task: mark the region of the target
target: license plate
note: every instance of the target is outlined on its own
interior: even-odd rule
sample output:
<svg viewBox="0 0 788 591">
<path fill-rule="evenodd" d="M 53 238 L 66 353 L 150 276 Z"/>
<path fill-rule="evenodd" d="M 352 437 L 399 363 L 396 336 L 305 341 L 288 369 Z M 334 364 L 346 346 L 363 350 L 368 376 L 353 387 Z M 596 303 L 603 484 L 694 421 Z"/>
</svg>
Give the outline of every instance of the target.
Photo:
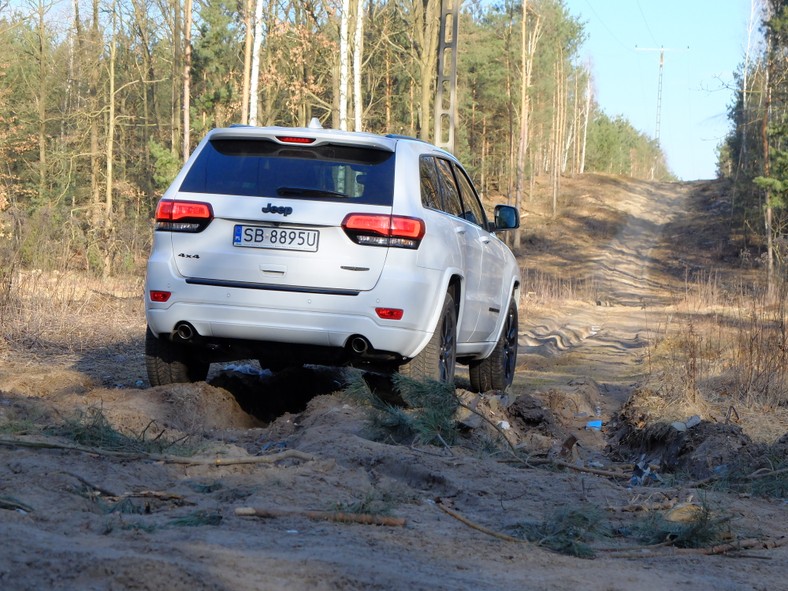
<svg viewBox="0 0 788 591">
<path fill-rule="evenodd" d="M 266 227 L 239 225 L 234 226 L 233 246 L 244 247 L 290 250 L 314 252 L 318 251 L 319 231 L 282 227 Z"/>
</svg>

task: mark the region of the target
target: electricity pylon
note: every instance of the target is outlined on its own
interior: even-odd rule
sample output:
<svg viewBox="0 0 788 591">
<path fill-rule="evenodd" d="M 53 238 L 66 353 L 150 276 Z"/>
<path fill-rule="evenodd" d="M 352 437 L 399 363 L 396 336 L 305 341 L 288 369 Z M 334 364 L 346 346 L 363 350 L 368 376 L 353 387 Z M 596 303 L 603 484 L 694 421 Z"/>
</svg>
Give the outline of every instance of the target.
<svg viewBox="0 0 788 591">
<path fill-rule="evenodd" d="M 664 69 L 664 55 L 666 51 L 685 51 L 690 48 L 666 48 L 662 47 L 656 48 L 641 48 L 636 46 L 635 49 L 639 51 L 660 51 L 658 78 L 657 103 L 655 134 L 655 139 L 658 145 L 660 144 L 661 122 L 662 98 L 663 73 Z"/>
</svg>

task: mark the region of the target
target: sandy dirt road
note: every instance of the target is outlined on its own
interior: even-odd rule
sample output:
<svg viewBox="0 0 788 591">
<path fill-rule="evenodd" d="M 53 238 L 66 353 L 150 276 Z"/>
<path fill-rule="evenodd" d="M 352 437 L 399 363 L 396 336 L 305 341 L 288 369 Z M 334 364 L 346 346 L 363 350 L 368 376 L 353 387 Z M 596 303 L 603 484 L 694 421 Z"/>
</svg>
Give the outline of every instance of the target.
<svg viewBox="0 0 788 591">
<path fill-rule="evenodd" d="M 507 399 L 491 393 L 473 401 L 491 423 L 508 422 L 507 436 L 523 453 L 515 460 L 487 423 L 470 422 L 455 446 L 405 445 L 368 438 L 368 409 L 343 391 L 348 373 L 312 367 L 278 376 L 254 374 L 254 366 L 213 369 L 208 383 L 146 389 L 141 348 L 143 319 L 127 340 L 73 354 L 33 356 L 12 348 L 4 352 L 0 377 L 0 590 L 195 590 L 450 589 L 618 590 L 713 589 L 717 591 L 782 589 L 788 579 L 788 547 L 764 548 L 762 541 L 781 542 L 788 532 L 785 502 L 675 484 L 630 485 L 626 462 L 616 460 L 606 447 L 608 432 L 584 429 L 589 419 L 610 422 L 647 373 L 647 346 L 673 302 L 682 264 L 676 246 L 684 241 L 676 221 L 699 214 L 690 207 L 695 184 L 651 184 L 597 176 L 579 190 L 589 207 L 580 208 L 561 232 L 537 236 L 523 251 L 523 267 L 540 269 L 542 279 L 583 278 L 583 288 L 558 303 L 540 300 L 536 291 L 525 296 L 521 310 L 521 352 L 517 378 Z M 728 528 L 728 544 L 755 539 L 753 550 L 713 556 L 663 546 L 645 550 L 635 532 L 648 530 L 653 511 L 634 512 L 632 507 L 670 507 L 699 500 Z M 568 556 L 517 538 L 542 523 L 543 541 L 556 533 L 548 527 L 567 514 L 598 524 L 599 535 L 581 541 L 595 551 L 593 559 Z M 118 432 L 179 443 L 154 455 L 134 449 L 127 441 L 92 440 L 89 434 Z M 404 525 L 373 525 L 312 519 L 306 511 L 372 514 L 404 520 Z M 579 441 L 562 459 L 585 472 L 545 463 L 571 435 Z M 581 226 L 599 225 L 595 244 L 577 245 Z M 267 519 L 236 514 L 244 506 L 278 512 Z M 185 443 L 193 455 L 175 457 L 174 450 Z M 619 473 L 622 477 L 595 475 L 592 470 Z M 76 424 L 86 433 L 75 442 Z"/>
</svg>

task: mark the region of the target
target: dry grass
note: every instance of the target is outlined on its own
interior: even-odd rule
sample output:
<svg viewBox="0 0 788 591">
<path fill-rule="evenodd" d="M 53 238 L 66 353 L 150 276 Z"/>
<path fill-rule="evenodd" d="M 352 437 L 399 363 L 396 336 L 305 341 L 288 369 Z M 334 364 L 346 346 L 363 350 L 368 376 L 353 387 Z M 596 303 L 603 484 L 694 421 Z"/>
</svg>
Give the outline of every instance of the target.
<svg viewBox="0 0 788 591">
<path fill-rule="evenodd" d="M 528 301 L 545 305 L 565 301 L 582 301 L 589 302 L 596 301 L 599 291 L 597 278 L 593 276 L 574 277 L 572 273 L 564 274 L 556 274 L 548 272 L 540 268 L 522 268 L 522 284 L 526 287 L 525 294 Z"/>
<path fill-rule="evenodd" d="M 740 422 L 754 440 L 773 441 L 788 431 L 788 310 L 785 305 L 786 285 L 779 286 L 776 296 L 770 297 L 756 285 L 747 289 L 740 285 L 733 290 L 724 290 L 711 275 L 687 284 L 684 295 L 667 315 L 664 328 L 650 347 L 650 385 L 661 394 L 665 405 L 665 418 L 672 420 L 686 418 L 694 414 L 723 421 Z"/>
<path fill-rule="evenodd" d="M 0 293 L 0 333 L 5 345 L 17 349 L 42 351 L 55 350 L 78 352 L 86 348 L 117 341 L 119 335 L 124 338 L 131 333 L 138 333 L 144 316 L 142 298 L 142 277 L 123 277 L 100 279 L 85 273 L 14 269 L 6 273 Z"/>
</svg>

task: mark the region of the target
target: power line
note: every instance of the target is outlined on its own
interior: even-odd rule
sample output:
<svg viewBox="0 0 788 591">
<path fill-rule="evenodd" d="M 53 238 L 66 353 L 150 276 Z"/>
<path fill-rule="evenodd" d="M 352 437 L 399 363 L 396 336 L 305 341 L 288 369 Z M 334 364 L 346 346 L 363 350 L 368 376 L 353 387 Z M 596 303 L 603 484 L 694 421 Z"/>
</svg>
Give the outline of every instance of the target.
<svg viewBox="0 0 788 591">
<path fill-rule="evenodd" d="M 636 3 L 646 28 L 650 36 L 652 41 L 656 44 L 658 43 L 654 35 L 649 26 L 648 20 L 645 15 L 640 4 L 640 0 L 636 0 Z"/>
<path fill-rule="evenodd" d="M 631 48 L 622 42 L 618 38 L 607 25 L 597 12 L 589 0 L 585 0 L 587 4 L 597 19 L 613 40 L 617 42 L 622 48 L 629 50 Z"/>
</svg>

